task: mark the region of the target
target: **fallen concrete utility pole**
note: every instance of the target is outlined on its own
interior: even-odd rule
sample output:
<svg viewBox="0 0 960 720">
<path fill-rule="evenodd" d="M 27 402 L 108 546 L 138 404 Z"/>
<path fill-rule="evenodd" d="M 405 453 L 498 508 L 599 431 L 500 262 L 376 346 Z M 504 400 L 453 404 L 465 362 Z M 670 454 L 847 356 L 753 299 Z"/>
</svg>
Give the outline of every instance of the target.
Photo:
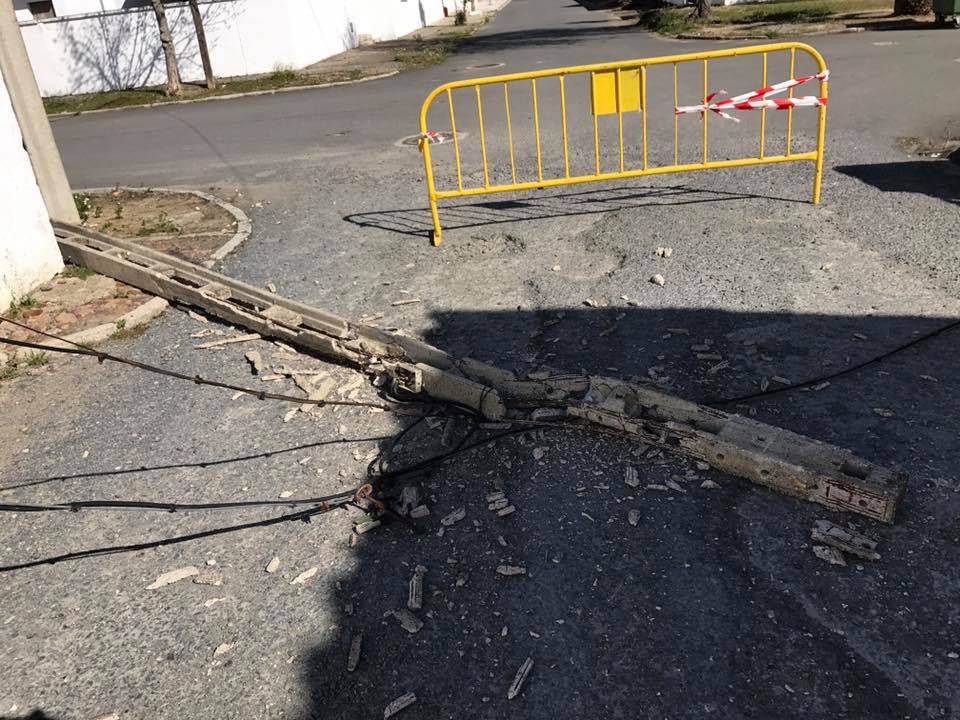
<svg viewBox="0 0 960 720">
<path fill-rule="evenodd" d="M 524 378 L 473 359 L 457 359 L 420 340 L 353 323 L 326 312 L 261 290 L 194 264 L 131 243 L 68 224 L 54 223 L 63 258 L 169 300 L 196 307 L 221 320 L 375 375 L 387 374 L 400 389 L 469 407 L 491 421 L 578 419 L 629 435 L 795 497 L 820 504 L 834 510 L 853 512 L 890 524 L 906 486 L 903 473 L 873 464 L 843 449 L 743 417 L 676 398 L 651 387 L 597 376 L 566 375 L 543 379 Z"/>
</svg>

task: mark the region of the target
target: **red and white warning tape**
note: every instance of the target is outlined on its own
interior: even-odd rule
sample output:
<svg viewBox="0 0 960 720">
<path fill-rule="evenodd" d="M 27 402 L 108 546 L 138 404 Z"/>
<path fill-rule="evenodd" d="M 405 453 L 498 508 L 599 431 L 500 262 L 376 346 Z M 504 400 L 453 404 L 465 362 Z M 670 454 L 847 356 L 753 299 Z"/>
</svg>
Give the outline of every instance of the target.
<svg viewBox="0 0 960 720">
<path fill-rule="evenodd" d="M 722 89 L 707 96 L 706 103 L 698 105 L 675 107 L 675 114 L 701 113 L 709 110 L 727 119 L 739 122 L 738 118 L 728 114 L 724 110 L 740 109 L 744 110 L 759 109 L 769 109 L 782 110 L 794 107 L 814 107 L 826 105 L 828 99 L 814 96 L 805 96 L 793 98 L 770 98 L 770 96 L 784 92 L 790 88 L 815 79 L 825 81 L 829 78 L 829 71 L 825 70 L 815 75 L 797 77 L 766 87 L 716 102 L 711 102 L 716 96 L 726 94 Z"/>
</svg>

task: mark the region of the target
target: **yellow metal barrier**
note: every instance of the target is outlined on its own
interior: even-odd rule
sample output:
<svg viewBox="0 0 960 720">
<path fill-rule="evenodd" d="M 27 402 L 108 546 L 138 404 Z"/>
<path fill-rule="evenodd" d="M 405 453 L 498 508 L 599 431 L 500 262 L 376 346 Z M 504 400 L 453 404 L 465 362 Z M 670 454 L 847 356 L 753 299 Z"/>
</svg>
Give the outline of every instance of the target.
<svg viewBox="0 0 960 720">
<path fill-rule="evenodd" d="M 702 63 L 702 101 L 706 106 L 709 95 L 709 61 L 715 59 L 759 55 L 761 59 L 760 87 L 767 85 L 767 59 L 769 53 L 784 52 L 789 53 L 789 78 L 794 77 L 796 54 L 798 50 L 813 59 L 819 72 L 826 70 L 825 60 L 813 47 L 796 41 L 763 45 L 501 75 L 449 82 L 434 89 L 424 100 L 420 114 L 420 147 L 424 160 L 430 209 L 434 227 L 432 239 L 434 245 L 440 245 L 442 231 L 437 202 L 444 199 L 577 184 L 660 174 L 798 161 L 813 161 L 815 165 L 812 198 L 814 204 L 819 202 L 822 172 L 826 109 L 825 104 L 817 108 L 818 114 L 815 151 L 792 152 L 793 108 L 787 109 L 785 150 L 783 154 L 766 154 L 766 110 L 760 109 L 759 152 L 754 156 L 709 161 L 708 153 L 708 112 L 701 112 L 701 163 L 679 163 L 679 127 L 683 119 L 673 115 L 673 164 L 648 165 L 647 68 L 672 64 L 674 106 L 679 105 L 678 66 L 687 63 Z M 565 77 L 589 72 L 593 129 L 594 173 L 571 176 Z M 509 90 L 509 84 L 528 80 L 532 97 L 532 118 L 535 132 L 536 180 L 518 182 Z M 538 105 L 537 80 L 554 77 L 558 82 L 564 174 L 545 178 L 541 150 L 541 120 Z M 509 150 L 510 182 L 491 184 L 488 160 L 488 131 L 484 125 L 481 86 L 503 85 L 505 132 Z M 452 90 L 474 88 L 483 183 L 465 187 Z M 443 94 L 448 105 L 455 161 L 456 188 L 437 190 L 427 128 L 428 113 L 435 100 Z M 598 117 L 616 113 L 619 145 L 618 170 L 602 173 Z M 624 112 L 640 112 L 642 159 L 639 167 L 631 168 L 624 163 Z M 820 81 L 820 97 L 827 98 L 827 80 Z M 791 87 L 788 97 L 794 97 Z"/>
</svg>

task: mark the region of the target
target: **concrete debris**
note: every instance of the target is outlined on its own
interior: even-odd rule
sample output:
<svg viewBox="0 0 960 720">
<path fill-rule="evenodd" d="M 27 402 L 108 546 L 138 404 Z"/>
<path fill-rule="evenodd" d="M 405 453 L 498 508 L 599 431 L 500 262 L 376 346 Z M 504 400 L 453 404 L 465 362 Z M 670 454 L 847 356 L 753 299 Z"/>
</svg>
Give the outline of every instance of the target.
<svg viewBox="0 0 960 720">
<path fill-rule="evenodd" d="M 202 573 L 194 577 L 193 582 L 195 584 L 215 586 L 221 586 L 223 583 L 223 576 L 217 572 L 208 572 Z"/>
<path fill-rule="evenodd" d="M 514 505 L 508 505 L 502 509 L 497 512 L 498 517 L 504 517 L 509 515 L 516 511 Z"/>
<path fill-rule="evenodd" d="M 283 380 L 285 376 L 279 374 L 275 374 L 261 375 L 260 378 L 262 382 L 267 382 Z"/>
<path fill-rule="evenodd" d="M 494 501 L 488 504 L 488 510 L 493 511 L 498 511 L 505 508 L 510 504 L 508 499 L 504 497 Z"/>
<path fill-rule="evenodd" d="M 921 374 L 919 378 L 926 380 L 930 382 L 934 382 L 936 383 L 940 381 L 934 376 L 925 374 Z"/>
<path fill-rule="evenodd" d="M 225 597 L 218 597 L 216 598 L 211 598 L 207 600 L 203 603 L 205 608 L 209 608 L 216 604 L 220 602 L 226 601 L 228 599 Z"/>
<path fill-rule="evenodd" d="M 639 487 L 640 481 L 638 473 L 635 467 L 628 465 L 625 468 L 625 476 L 624 481 L 626 485 L 632 488 L 636 488 Z"/>
<path fill-rule="evenodd" d="M 583 302 L 584 305 L 590 307 L 595 308 L 600 306 L 597 302 L 589 298 L 585 298 Z"/>
<path fill-rule="evenodd" d="M 525 682 L 531 671 L 534 664 L 533 660 L 528 656 L 518 670 L 513 681 L 510 686 L 507 692 L 507 699 L 514 699 L 520 692 Z"/>
<path fill-rule="evenodd" d="M 299 411 L 297 408 L 293 408 L 283 415 L 283 422 L 286 423 L 290 421 L 297 413 Z"/>
<path fill-rule="evenodd" d="M 358 665 L 362 648 L 363 632 L 361 631 L 354 635 L 351 641 L 347 664 L 347 671 L 351 672 L 355 671 Z"/>
<path fill-rule="evenodd" d="M 409 610 L 404 608 L 400 610 L 388 611 L 389 614 L 393 615 L 403 629 L 412 634 L 419 632 L 425 624 Z"/>
<path fill-rule="evenodd" d="M 519 566 L 505 565 L 499 565 L 496 570 L 497 573 L 501 575 L 508 576 L 525 575 L 527 571 L 525 568 Z"/>
<path fill-rule="evenodd" d="M 843 554 L 836 548 L 824 545 L 814 545 L 812 549 L 816 557 L 832 565 L 846 566 Z"/>
<path fill-rule="evenodd" d="M 728 360 L 724 360 L 708 368 L 707 373 L 711 375 L 715 374 L 721 370 L 727 368 L 730 364 Z"/>
<path fill-rule="evenodd" d="M 354 525 L 354 531 L 356 534 L 361 535 L 373 530 L 381 525 L 381 520 L 367 520 Z"/>
<path fill-rule="evenodd" d="M 668 258 L 672 256 L 673 251 L 672 247 L 657 247 L 656 252 L 656 257 Z"/>
<path fill-rule="evenodd" d="M 876 560 L 881 557 L 876 551 L 877 542 L 859 533 L 845 529 L 827 520 L 816 520 L 811 533 L 811 539 L 815 542 L 825 544 L 865 559 Z"/>
<path fill-rule="evenodd" d="M 704 489 L 718 489 L 721 487 L 719 484 L 712 480 L 707 479 L 701 483 L 700 487 Z"/>
<path fill-rule="evenodd" d="M 251 333 L 242 335 L 234 336 L 214 341 L 199 344 L 194 346 L 195 349 L 208 349 L 236 343 L 247 342 L 260 339 L 262 337 L 257 333 Z"/>
<path fill-rule="evenodd" d="M 204 323 L 208 323 L 209 321 L 207 318 L 192 310 L 187 311 L 188 316 L 196 321 Z"/>
<path fill-rule="evenodd" d="M 444 526 L 451 526 L 465 518 L 466 514 L 465 508 L 457 508 L 442 518 L 440 523 Z"/>
<path fill-rule="evenodd" d="M 533 410 L 530 416 L 531 420 L 538 421 L 549 421 L 562 420 L 567 417 L 567 413 L 566 408 L 557 408 L 541 407 Z"/>
<path fill-rule="evenodd" d="M 502 535 L 498 535 L 497 538 L 498 543 L 503 547 L 507 547 L 507 543 L 505 539 L 504 539 Z"/>
<path fill-rule="evenodd" d="M 696 461 L 695 465 L 698 470 L 703 471 L 711 470 L 711 466 L 707 462 L 701 461 Z"/>
<path fill-rule="evenodd" d="M 260 352 L 256 351 L 248 351 L 244 356 L 247 361 L 250 365 L 254 374 L 259 375 L 262 371 L 264 367 L 264 363 Z"/>
<path fill-rule="evenodd" d="M 417 565 L 413 576 L 409 582 L 408 589 L 408 601 L 407 605 L 410 610 L 421 610 L 423 602 L 423 578 L 428 569 L 421 565 Z"/>
<path fill-rule="evenodd" d="M 540 461 L 545 455 L 548 448 L 538 447 L 533 449 L 533 456 L 536 461 Z"/>
<path fill-rule="evenodd" d="M 505 498 L 505 493 L 501 491 L 497 491 L 486 494 L 486 502 L 490 503 L 495 502 L 501 499 Z"/>
<path fill-rule="evenodd" d="M 265 286 L 266 289 L 271 293 L 275 294 L 277 293 L 277 289 L 273 282 L 267 282 Z"/>
<path fill-rule="evenodd" d="M 386 706 L 384 710 L 384 720 L 386 720 L 407 707 L 415 703 L 417 699 L 414 693 L 407 693 L 399 697 Z"/>
<path fill-rule="evenodd" d="M 686 490 L 681 486 L 672 478 L 663 482 L 670 489 L 682 493 L 686 493 Z"/>
<path fill-rule="evenodd" d="M 278 570 L 280 566 L 280 561 L 279 557 L 275 556 L 268 563 L 265 567 L 265 572 L 272 574 Z"/>
<path fill-rule="evenodd" d="M 635 509 L 630 509 L 627 518 L 628 522 L 631 526 L 637 526 L 639 522 L 641 516 L 639 510 Z"/>
<path fill-rule="evenodd" d="M 893 410 L 885 408 L 876 407 L 871 409 L 875 414 L 881 417 L 887 418 L 894 417 L 895 413 Z"/>
<path fill-rule="evenodd" d="M 784 385 L 790 385 L 791 381 L 788 379 L 781 376 L 772 376 L 771 379 L 774 382 Z"/>
<path fill-rule="evenodd" d="M 213 653 L 214 658 L 218 657 L 230 651 L 234 647 L 234 643 L 222 643 L 216 647 Z"/>
<path fill-rule="evenodd" d="M 419 303 L 423 301 L 419 298 L 406 298 L 391 302 L 391 306 L 400 306 Z"/>
<path fill-rule="evenodd" d="M 193 566 L 188 566 L 167 572 L 158 576 L 154 582 L 148 585 L 146 589 L 158 589 L 174 583 L 189 577 L 199 575 L 199 570 Z"/>
<path fill-rule="evenodd" d="M 863 341 L 867 340 L 868 338 L 865 334 L 857 332 L 853 334 L 853 338 Z"/>
<path fill-rule="evenodd" d="M 413 509 L 420 505 L 419 490 L 416 485 L 405 485 L 401 490 L 397 510 L 398 514 L 405 517 L 409 515 Z"/>
<path fill-rule="evenodd" d="M 661 287 L 665 285 L 665 278 L 659 274 L 655 274 L 650 278 L 650 282 Z"/>
<path fill-rule="evenodd" d="M 430 511 L 427 505 L 420 505 L 410 510 L 409 517 L 415 519 L 419 519 L 430 515 Z"/>
<path fill-rule="evenodd" d="M 314 566 L 305 571 L 301 573 L 291 581 L 290 585 L 301 585 L 305 583 L 315 575 L 318 571 L 318 567 Z"/>
<path fill-rule="evenodd" d="M 824 381 L 814 385 L 810 387 L 810 390 L 815 391 L 819 391 L 831 385 L 830 381 Z"/>
<path fill-rule="evenodd" d="M 283 499 L 284 499 L 288 498 L 292 496 L 293 492 L 288 490 L 284 490 L 278 494 L 278 498 Z"/>
<path fill-rule="evenodd" d="M 654 490 L 664 492 L 668 492 L 671 490 L 668 486 L 661 484 L 649 484 L 645 486 L 647 490 Z"/>
</svg>

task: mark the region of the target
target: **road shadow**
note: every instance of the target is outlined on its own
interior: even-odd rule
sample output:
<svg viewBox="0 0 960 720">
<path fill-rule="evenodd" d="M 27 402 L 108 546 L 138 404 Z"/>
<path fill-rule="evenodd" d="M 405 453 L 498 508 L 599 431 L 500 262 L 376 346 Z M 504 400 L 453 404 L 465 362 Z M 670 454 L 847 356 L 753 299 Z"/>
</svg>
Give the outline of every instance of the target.
<svg viewBox="0 0 960 720">
<path fill-rule="evenodd" d="M 654 206 L 723 202 L 762 197 L 785 202 L 803 202 L 792 199 L 692 187 L 684 185 L 666 186 L 634 186 L 576 192 L 542 192 L 501 200 L 492 199 L 479 202 L 456 202 L 439 206 L 443 228 L 450 230 L 545 219 L 600 214 Z M 374 211 L 347 215 L 341 219 L 361 227 L 371 227 L 414 237 L 429 237 L 433 227 L 430 210 L 426 207 Z"/>
<path fill-rule="evenodd" d="M 836 166 L 835 170 L 874 187 L 884 192 L 908 192 L 926 195 L 960 206 L 960 150 L 955 150 L 948 158 L 936 160 L 914 160 L 902 162 Z"/>
<path fill-rule="evenodd" d="M 340 608 L 335 637 L 297 656 L 307 706 L 303 718 L 377 717 L 393 699 L 413 691 L 418 701 L 399 717 L 541 718 L 640 717 L 805 718 L 934 716 L 958 711 L 960 699 L 951 663 L 926 661 L 928 647 L 953 647 L 941 629 L 960 584 L 955 558 L 960 542 L 960 497 L 953 473 L 960 458 L 960 417 L 943 411 L 960 392 L 960 331 L 954 328 L 820 388 L 735 404 L 729 409 L 851 449 L 874 462 L 904 467 L 910 484 L 895 527 L 831 513 L 672 456 L 655 455 L 622 438 L 533 430 L 463 454 L 415 479 L 432 512 L 419 535 L 398 522 L 354 538 L 355 571 L 338 575 L 332 602 Z M 537 311 L 441 311 L 433 314 L 433 341 L 451 353 L 489 359 L 520 372 L 584 370 L 625 378 L 656 379 L 670 392 L 701 401 L 754 393 L 764 385 L 813 379 L 868 360 L 957 320 L 952 317 L 732 312 L 703 308 L 638 308 L 617 302 L 616 306 L 547 308 Z M 809 531 L 815 518 L 826 517 L 864 529 L 881 541 L 882 560 L 874 563 L 848 557 L 848 568 L 829 567 L 810 552 Z M 418 564 L 426 568 L 420 631 L 410 634 L 389 613 L 407 607 L 407 586 Z M 405 450 L 422 457 L 442 452 L 441 430 L 421 427 L 404 438 Z M 507 688 L 527 657 L 536 663 L 519 697 L 508 701 Z M 517 511 L 503 518 L 488 509 L 486 495 L 501 490 Z M 624 485 L 624 465 L 636 466 L 642 481 L 638 491 Z M 363 633 L 356 671 L 346 671 L 351 643 Z M 683 494 L 642 489 L 671 480 L 683 485 Z M 438 520 L 460 506 L 467 517 L 445 528 Z M 523 567 L 526 574 L 506 577 L 496 571 L 500 565 Z M 636 527 L 626 521 L 630 509 L 640 511 Z M 721 488 L 702 489 L 704 479 Z"/>
</svg>

